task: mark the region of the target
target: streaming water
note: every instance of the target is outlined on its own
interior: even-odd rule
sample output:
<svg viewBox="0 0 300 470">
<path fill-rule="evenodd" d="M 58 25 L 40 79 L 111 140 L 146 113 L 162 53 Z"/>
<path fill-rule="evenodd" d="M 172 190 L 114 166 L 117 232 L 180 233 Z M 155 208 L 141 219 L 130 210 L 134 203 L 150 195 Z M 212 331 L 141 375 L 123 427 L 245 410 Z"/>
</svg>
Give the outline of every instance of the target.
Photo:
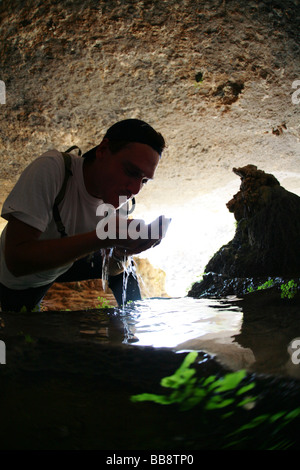
<svg viewBox="0 0 300 470">
<path fill-rule="evenodd" d="M 107 283 L 108 279 L 109 271 L 109 260 L 112 256 L 113 250 L 112 248 L 108 250 L 103 249 L 101 250 L 102 260 L 102 280 L 103 290 L 106 291 L 108 287 Z"/>
<path fill-rule="evenodd" d="M 123 274 L 122 297 L 122 308 L 126 307 L 125 306 L 126 300 L 126 293 L 128 281 L 128 278 L 131 272 L 135 277 L 136 275 L 134 266 L 134 262 L 132 261 L 132 257 L 127 257 L 125 253 L 123 259 L 119 258 L 119 262 L 123 269 Z M 107 250 L 101 250 L 102 256 L 102 286 L 104 291 L 106 292 L 108 288 L 108 277 L 110 273 L 110 263 L 113 257 L 113 248 Z"/>
</svg>

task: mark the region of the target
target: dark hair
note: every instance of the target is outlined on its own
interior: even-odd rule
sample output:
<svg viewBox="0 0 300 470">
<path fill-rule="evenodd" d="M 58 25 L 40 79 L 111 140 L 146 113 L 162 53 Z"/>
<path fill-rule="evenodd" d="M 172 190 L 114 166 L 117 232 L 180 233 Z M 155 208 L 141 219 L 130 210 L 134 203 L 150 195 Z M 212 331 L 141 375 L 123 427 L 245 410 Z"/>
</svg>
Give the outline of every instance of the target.
<svg viewBox="0 0 300 470">
<path fill-rule="evenodd" d="M 123 147 L 128 143 L 136 142 L 146 144 L 153 148 L 160 156 L 165 146 L 165 141 L 162 135 L 158 132 L 153 129 L 150 125 L 143 121 L 138 119 L 127 119 L 116 123 L 109 128 L 106 133 L 104 137 L 108 139 L 112 144 L 112 148 L 116 142 L 120 145 L 114 147 L 119 150 Z"/>
<path fill-rule="evenodd" d="M 111 126 L 107 131 L 104 137 L 108 139 L 109 143 L 109 148 L 112 153 L 116 153 L 130 143 L 142 143 L 148 145 L 161 155 L 161 154 L 165 147 L 165 141 L 162 135 L 145 122 L 137 119 L 127 119 L 118 122 Z M 83 155 L 84 159 L 91 160 L 95 157 L 97 146 Z"/>
</svg>

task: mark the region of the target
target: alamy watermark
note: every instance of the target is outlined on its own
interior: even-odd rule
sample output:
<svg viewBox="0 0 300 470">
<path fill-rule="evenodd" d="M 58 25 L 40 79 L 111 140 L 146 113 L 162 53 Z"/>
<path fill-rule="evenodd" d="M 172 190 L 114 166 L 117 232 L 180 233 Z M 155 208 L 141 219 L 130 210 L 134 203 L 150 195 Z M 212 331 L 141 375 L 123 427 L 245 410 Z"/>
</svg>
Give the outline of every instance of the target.
<svg viewBox="0 0 300 470">
<path fill-rule="evenodd" d="M 0 104 L 6 104 L 6 89 L 4 81 L 0 80 Z"/>
<path fill-rule="evenodd" d="M 297 90 L 293 92 L 292 97 L 292 103 L 297 105 L 298 104 L 300 103 L 300 80 L 294 80 L 292 84 L 292 88 Z"/>
<path fill-rule="evenodd" d="M 128 212 L 126 209 L 127 198 L 122 195 L 119 199 L 119 208 L 118 212 L 111 204 L 102 204 L 97 207 L 96 215 L 101 217 L 101 218 L 96 227 L 96 233 L 98 238 L 102 240 L 108 239 L 113 240 L 125 240 L 129 239 L 134 240 L 141 239 L 148 240 L 159 240 L 164 237 L 171 219 L 161 216 L 159 217 L 150 224 L 146 224 L 144 220 L 138 219 L 129 220 L 127 216 Z"/>
<path fill-rule="evenodd" d="M 300 338 L 298 337 L 299 338 L 294 338 L 290 343 L 288 349 L 289 355 L 290 353 L 292 363 L 295 365 L 299 365 L 300 363 Z"/>
<path fill-rule="evenodd" d="M 5 341 L 0 340 L 0 364 L 6 364 L 6 346 L 4 342 Z"/>
</svg>

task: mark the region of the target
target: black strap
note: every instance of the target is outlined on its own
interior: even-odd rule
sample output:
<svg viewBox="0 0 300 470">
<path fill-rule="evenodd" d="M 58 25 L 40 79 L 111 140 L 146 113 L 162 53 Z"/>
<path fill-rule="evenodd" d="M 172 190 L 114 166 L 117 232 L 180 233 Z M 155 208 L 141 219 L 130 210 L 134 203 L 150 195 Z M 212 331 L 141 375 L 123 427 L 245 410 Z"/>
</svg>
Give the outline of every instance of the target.
<svg viewBox="0 0 300 470">
<path fill-rule="evenodd" d="M 53 209 L 53 217 L 61 237 L 66 237 L 67 235 L 64 225 L 62 222 L 58 208 L 58 206 L 63 199 L 65 195 L 66 188 L 69 177 L 72 176 L 71 165 L 71 157 L 67 152 L 63 152 L 65 153 L 62 153 L 64 159 L 65 169 L 65 175 L 62 187 L 56 198 L 54 202 Z"/>
<path fill-rule="evenodd" d="M 72 152 L 73 150 L 77 149 L 78 151 L 78 156 L 81 156 L 82 154 L 81 150 L 78 146 L 74 145 L 72 146 L 67 150 L 66 149 L 66 153 Z"/>
</svg>

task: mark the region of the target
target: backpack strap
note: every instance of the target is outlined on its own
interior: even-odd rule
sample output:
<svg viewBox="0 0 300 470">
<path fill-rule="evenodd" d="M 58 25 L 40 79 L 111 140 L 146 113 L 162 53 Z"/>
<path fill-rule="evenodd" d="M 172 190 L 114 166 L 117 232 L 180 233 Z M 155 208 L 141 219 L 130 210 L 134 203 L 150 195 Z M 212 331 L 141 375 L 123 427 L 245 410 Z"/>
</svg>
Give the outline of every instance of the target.
<svg viewBox="0 0 300 470">
<path fill-rule="evenodd" d="M 76 149 L 78 150 L 78 156 L 81 156 L 82 155 L 82 151 L 81 150 L 78 146 L 75 145 L 71 146 L 68 150 L 67 149 L 65 153 L 67 153 L 71 152 Z"/>
<path fill-rule="evenodd" d="M 65 195 L 66 188 L 69 177 L 72 176 L 71 165 L 71 157 L 67 152 L 63 152 L 65 153 L 62 153 L 64 159 L 65 169 L 65 175 L 62 187 L 56 198 L 54 202 L 53 209 L 53 217 L 61 237 L 66 237 L 67 235 L 65 228 L 62 222 L 58 208 L 58 206 L 63 199 Z"/>
</svg>

